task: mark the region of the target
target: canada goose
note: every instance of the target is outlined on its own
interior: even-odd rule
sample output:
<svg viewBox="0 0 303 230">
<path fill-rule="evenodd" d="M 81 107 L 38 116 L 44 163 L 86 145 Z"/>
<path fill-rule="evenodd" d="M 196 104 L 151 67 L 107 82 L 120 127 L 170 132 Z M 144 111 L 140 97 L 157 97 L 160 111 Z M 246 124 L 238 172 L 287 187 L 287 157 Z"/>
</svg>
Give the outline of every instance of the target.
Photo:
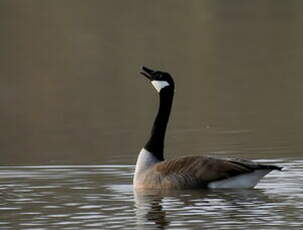
<svg viewBox="0 0 303 230">
<path fill-rule="evenodd" d="M 159 189 L 184 189 L 207 188 L 252 188 L 257 184 L 260 179 L 273 170 L 280 170 L 283 168 L 272 165 L 263 165 L 249 160 L 235 159 L 223 159 L 206 156 L 187 156 L 171 160 L 164 160 L 163 154 L 165 134 L 173 100 L 175 84 L 173 79 L 169 73 L 165 72 L 152 70 L 146 67 L 142 67 L 143 71 L 141 73 L 149 80 L 160 95 L 160 102 L 159 109 L 152 128 L 151 135 L 144 147 L 140 152 L 137 160 L 133 182 L 135 189 L 139 188 L 148 189 L 152 188 Z"/>
</svg>

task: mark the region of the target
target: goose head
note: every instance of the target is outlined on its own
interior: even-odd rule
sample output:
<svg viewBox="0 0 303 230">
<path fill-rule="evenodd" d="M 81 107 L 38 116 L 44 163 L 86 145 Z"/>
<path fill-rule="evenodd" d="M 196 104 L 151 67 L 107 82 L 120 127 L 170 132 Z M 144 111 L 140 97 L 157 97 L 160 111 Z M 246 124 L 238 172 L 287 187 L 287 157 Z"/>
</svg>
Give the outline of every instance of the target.
<svg viewBox="0 0 303 230">
<path fill-rule="evenodd" d="M 141 74 L 147 78 L 152 84 L 159 94 L 161 90 L 165 88 L 165 89 L 167 88 L 174 89 L 175 83 L 174 85 L 174 81 L 170 74 L 166 72 L 155 70 L 153 70 L 144 66 L 143 65 Z"/>
</svg>

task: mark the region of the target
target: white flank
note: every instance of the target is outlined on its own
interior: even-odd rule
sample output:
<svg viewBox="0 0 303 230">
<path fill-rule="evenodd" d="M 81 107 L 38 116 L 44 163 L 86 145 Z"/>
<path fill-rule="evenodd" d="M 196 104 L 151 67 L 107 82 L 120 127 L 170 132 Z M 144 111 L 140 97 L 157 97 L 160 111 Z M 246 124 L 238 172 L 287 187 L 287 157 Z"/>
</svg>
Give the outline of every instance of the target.
<svg viewBox="0 0 303 230">
<path fill-rule="evenodd" d="M 167 86 L 169 86 L 169 83 L 166 81 L 162 81 L 155 80 L 151 81 L 152 84 L 158 92 L 162 91 L 160 90 Z"/>
<path fill-rule="evenodd" d="M 135 171 L 134 178 L 134 185 L 136 181 L 138 181 L 139 178 L 141 173 L 153 165 L 159 162 L 160 162 L 152 153 L 143 148 L 140 152 L 139 155 L 137 159 Z"/>
<path fill-rule="evenodd" d="M 212 189 L 229 188 L 253 188 L 259 181 L 262 178 L 272 170 L 266 170 L 262 169 L 264 170 L 257 170 L 251 173 L 244 174 L 226 179 L 209 183 L 208 187 Z"/>
</svg>

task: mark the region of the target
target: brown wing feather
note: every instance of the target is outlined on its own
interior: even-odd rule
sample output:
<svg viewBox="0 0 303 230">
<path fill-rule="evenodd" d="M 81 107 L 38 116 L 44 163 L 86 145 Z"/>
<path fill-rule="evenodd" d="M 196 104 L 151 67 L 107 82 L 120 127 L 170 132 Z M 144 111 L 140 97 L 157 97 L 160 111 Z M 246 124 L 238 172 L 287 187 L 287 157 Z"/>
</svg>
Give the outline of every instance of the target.
<svg viewBox="0 0 303 230">
<path fill-rule="evenodd" d="M 144 185 L 144 187 L 159 188 L 183 188 L 205 188 L 209 182 L 223 179 L 242 174 L 247 173 L 254 171 L 254 168 L 249 166 L 248 164 L 239 164 L 230 160 L 220 159 L 204 156 L 189 156 L 176 159 L 163 161 L 153 166 L 145 172 L 142 178 L 142 182 Z"/>
</svg>

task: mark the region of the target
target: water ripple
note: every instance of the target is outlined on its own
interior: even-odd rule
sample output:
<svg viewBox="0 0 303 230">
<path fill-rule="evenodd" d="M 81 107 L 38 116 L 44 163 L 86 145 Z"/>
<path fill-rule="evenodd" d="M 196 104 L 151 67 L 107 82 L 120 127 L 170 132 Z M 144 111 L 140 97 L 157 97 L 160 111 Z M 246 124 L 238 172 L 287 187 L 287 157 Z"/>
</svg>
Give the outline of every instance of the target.
<svg viewBox="0 0 303 230">
<path fill-rule="evenodd" d="M 207 228 L 214 229 L 251 229 L 261 225 L 263 229 L 279 229 L 292 228 L 296 229 L 303 225 L 303 180 L 301 176 L 303 171 L 303 159 L 265 159 L 260 161 L 282 165 L 286 168 L 281 172 L 271 172 L 254 190 L 182 191 L 177 191 L 166 194 L 161 194 L 151 191 L 147 193 L 133 193 L 133 188 L 131 184 L 134 166 L 70 166 L 0 167 L 0 187 L 1 199 L 0 208 L 1 216 L 0 229 L 108 229 L 162 229 L 166 228 L 171 229 Z"/>
</svg>

